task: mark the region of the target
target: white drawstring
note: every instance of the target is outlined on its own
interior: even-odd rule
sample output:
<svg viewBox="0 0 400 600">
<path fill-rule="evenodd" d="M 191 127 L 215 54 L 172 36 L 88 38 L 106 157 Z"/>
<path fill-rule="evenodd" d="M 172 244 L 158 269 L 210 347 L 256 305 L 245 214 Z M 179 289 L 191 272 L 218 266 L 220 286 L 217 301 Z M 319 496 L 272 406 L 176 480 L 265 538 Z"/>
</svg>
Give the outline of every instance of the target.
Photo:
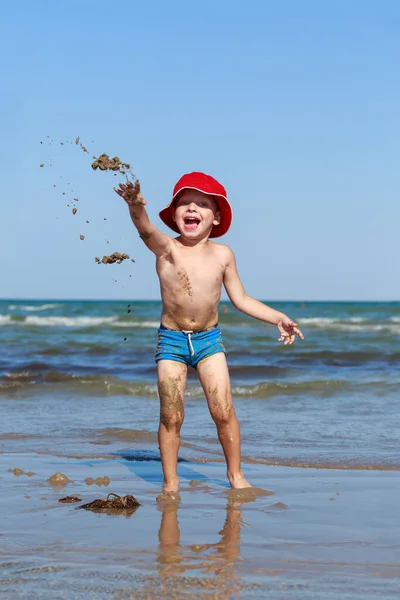
<svg viewBox="0 0 400 600">
<path fill-rule="evenodd" d="M 190 348 L 191 356 L 195 356 L 193 355 L 195 354 L 191 339 L 191 334 L 193 334 L 193 331 L 186 330 L 182 330 L 183 333 L 187 334 L 188 338 L 188 343 Z"/>
</svg>

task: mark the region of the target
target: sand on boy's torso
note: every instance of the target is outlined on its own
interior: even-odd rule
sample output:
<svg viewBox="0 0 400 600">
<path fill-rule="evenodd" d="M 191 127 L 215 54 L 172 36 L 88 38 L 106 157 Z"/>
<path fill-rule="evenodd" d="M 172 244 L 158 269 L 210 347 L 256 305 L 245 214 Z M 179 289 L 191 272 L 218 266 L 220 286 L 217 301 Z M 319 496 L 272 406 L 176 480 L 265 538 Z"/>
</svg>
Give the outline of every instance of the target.
<svg viewBox="0 0 400 600">
<path fill-rule="evenodd" d="M 160 281 L 161 294 L 163 303 L 163 314 L 162 321 L 164 325 L 173 329 L 202 330 L 214 326 L 218 316 L 218 309 L 227 257 L 226 246 L 209 241 L 197 247 L 185 247 L 175 238 L 170 245 L 170 251 L 164 256 L 157 258 L 157 271 Z"/>
</svg>

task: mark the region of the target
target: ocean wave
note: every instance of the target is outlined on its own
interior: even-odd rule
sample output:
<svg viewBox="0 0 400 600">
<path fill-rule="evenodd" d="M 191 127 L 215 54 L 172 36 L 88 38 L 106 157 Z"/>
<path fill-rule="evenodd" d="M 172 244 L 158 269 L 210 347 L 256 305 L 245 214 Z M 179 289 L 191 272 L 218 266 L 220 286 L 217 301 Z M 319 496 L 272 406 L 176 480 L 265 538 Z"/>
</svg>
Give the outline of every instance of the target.
<svg viewBox="0 0 400 600">
<path fill-rule="evenodd" d="M 63 306 L 62 304 L 55 304 L 47 303 L 49 304 L 37 305 L 39 306 L 33 305 L 26 305 L 12 304 L 8 306 L 8 309 L 12 311 L 15 310 L 34 311 L 42 311 L 49 310 Z"/>
<path fill-rule="evenodd" d="M 126 381 L 119 378 L 118 377 L 88 374 L 79 375 L 54 371 L 41 372 L 25 370 L 20 372 L 7 373 L 0 377 L 0 391 L 12 390 L 35 386 L 40 387 L 56 384 L 58 388 L 73 391 L 79 389 L 81 393 L 105 395 L 130 395 L 153 396 L 157 396 L 157 383 L 152 384 Z"/>
<path fill-rule="evenodd" d="M 376 362 L 381 364 L 385 363 L 389 365 L 400 362 L 400 352 L 384 353 L 378 345 L 374 350 L 337 351 L 327 350 L 320 350 L 307 352 L 300 349 L 291 357 L 290 365 L 308 365 L 323 364 L 329 366 L 361 366 L 365 367 L 367 363 Z"/>
<path fill-rule="evenodd" d="M 148 328 L 158 328 L 160 325 L 160 321 L 118 321 L 113 324 L 117 327 L 127 327 Z"/>
<path fill-rule="evenodd" d="M 393 325 L 393 323 L 400 323 L 400 318 L 394 317 L 380 323 L 377 323 L 367 318 L 358 317 L 342 318 L 314 318 L 310 317 L 297 320 L 299 327 L 306 327 L 342 331 L 363 332 L 372 331 L 370 332 L 385 331 L 396 334 L 400 333 L 400 325 Z"/>
<path fill-rule="evenodd" d="M 57 388 L 82 394 L 108 396 L 120 395 L 157 397 L 158 393 L 157 383 L 130 381 L 114 376 L 87 374 L 73 374 L 54 371 L 24 370 L 19 372 L 7 373 L 0 378 L 0 391 L 5 392 L 34 386 L 42 388 L 57 384 Z M 292 395 L 305 394 L 327 397 L 340 391 L 348 390 L 355 386 L 346 381 L 332 381 L 317 380 L 305 382 L 264 382 L 248 385 L 232 385 L 232 395 L 239 397 L 268 398 L 280 395 Z M 187 386 L 185 397 L 203 397 L 204 393 L 200 384 L 192 383 Z"/>
<path fill-rule="evenodd" d="M 115 315 L 83 316 L 57 316 L 23 315 L 15 313 L 11 315 L 0 314 L 0 326 L 11 325 L 17 326 L 46 327 L 85 328 L 95 327 L 128 328 L 144 328 L 155 329 L 159 327 L 159 320 L 142 320 Z M 361 317 L 339 318 L 311 317 L 297 320 L 300 327 L 353 333 L 374 332 L 384 332 L 396 335 L 400 335 L 400 317 L 392 317 L 380 322 Z M 59 306 L 55 304 L 45 304 L 38 307 L 30 307 L 36 310 L 45 310 L 44 307 Z M 237 328 L 244 324 L 240 322 L 235 324 L 225 325 L 222 328 Z M 9 305 L 19 308 L 18 305 Z M 26 305 L 25 309 L 30 308 Z"/>
<path fill-rule="evenodd" d="M 400 334 L 400 325 L 390 325 L 383 323 L 379 325 L 378 324 L 360 325 L 349 324 L 341 323 L 332 328 L 338 331 L 355 332 L 384 332 L 393 334 L 398 335 Z"/>
<path fill-rule="evenodd" d="M 365 317 L 353 317 L 343 318 L 337 317 L 333 318 L 323 317 L 307 317 L 303 318 L 299 318 L 297 321 L 299 324 L 313 327 L 328 327 L 339 324 L 354 324 L 369 323 L 372 321 Z"/>
<path fill-rule="evenodd" d="M 118 318 L 114 316 L 106 317 L 75 317 L 55 316 L 51 317 L 27 316 L 24 321 L 20 321 L 20 325 L 49 326 L 76 327 L 90 327 L 112 323 Z"/>
<path fill-rule="evenodd" d="M 62 327 L 81 328 L 103 326 L 110 326 L 124 328 L 155 328 L 159 327 L 159 321 L 148 321 L 120 320 L 118 316 L 78 316 L 74 317 L 60 316 L 22 316 L 0 315 L 0 325 L 34 326 L 35 327 Z"/>
</svg>

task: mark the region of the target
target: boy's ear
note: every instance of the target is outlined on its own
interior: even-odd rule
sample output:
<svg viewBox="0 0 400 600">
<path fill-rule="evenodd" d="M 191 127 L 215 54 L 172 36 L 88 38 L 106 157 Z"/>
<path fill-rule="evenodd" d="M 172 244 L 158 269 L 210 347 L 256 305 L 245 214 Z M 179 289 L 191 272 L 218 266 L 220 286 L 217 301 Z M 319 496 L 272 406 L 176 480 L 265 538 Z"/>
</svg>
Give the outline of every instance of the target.
<svg viewBox="0 0 400 600">
<path fill-rule="evenodd" d="M 219 211 L 217 211 L 214 215 L 213 225 L 219 225 L 221 221 L 221 215 Z"/>
</svg>

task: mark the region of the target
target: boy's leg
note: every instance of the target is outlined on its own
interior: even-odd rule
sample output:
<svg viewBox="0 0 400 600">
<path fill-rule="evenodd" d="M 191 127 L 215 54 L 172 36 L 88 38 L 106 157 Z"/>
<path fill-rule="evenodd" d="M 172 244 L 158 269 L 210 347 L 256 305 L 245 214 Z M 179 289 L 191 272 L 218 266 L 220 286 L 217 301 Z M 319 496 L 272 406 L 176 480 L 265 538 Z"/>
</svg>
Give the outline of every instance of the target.
<svg viewBox="0 0 400 600">
<path fill-rule="evenodd" d="M 197 370 L 199 378 L 206 396 L 210 413 L 216 425 L 219 439 L 223 449 L 227 465 L 227 475 L 230 483 L 233 488 L 251 487 L 249 483 L 243 478 L 240 462 L 240 429 L 233 405 L 230 381 L 225 354 L 221 352 L 204 359 L 198 363 Z"/>
<path fill-rule="evenodd" d="M 178 453 L 180 442 L 180 431 L 184 417 L 184 395 L 186 384 L 187 372 L 187 368 L 186 364 L 169 360 L 161 360 L 157 363 L 158 367 L 158 388 L 160 400 L 160 421 L 158 433 L 158 439 L 164 478 L 163 489 L 166 492 L 174 492 L 178 491 L 179 483 L 177 472 L 177 465 Z"/>
</svg>

